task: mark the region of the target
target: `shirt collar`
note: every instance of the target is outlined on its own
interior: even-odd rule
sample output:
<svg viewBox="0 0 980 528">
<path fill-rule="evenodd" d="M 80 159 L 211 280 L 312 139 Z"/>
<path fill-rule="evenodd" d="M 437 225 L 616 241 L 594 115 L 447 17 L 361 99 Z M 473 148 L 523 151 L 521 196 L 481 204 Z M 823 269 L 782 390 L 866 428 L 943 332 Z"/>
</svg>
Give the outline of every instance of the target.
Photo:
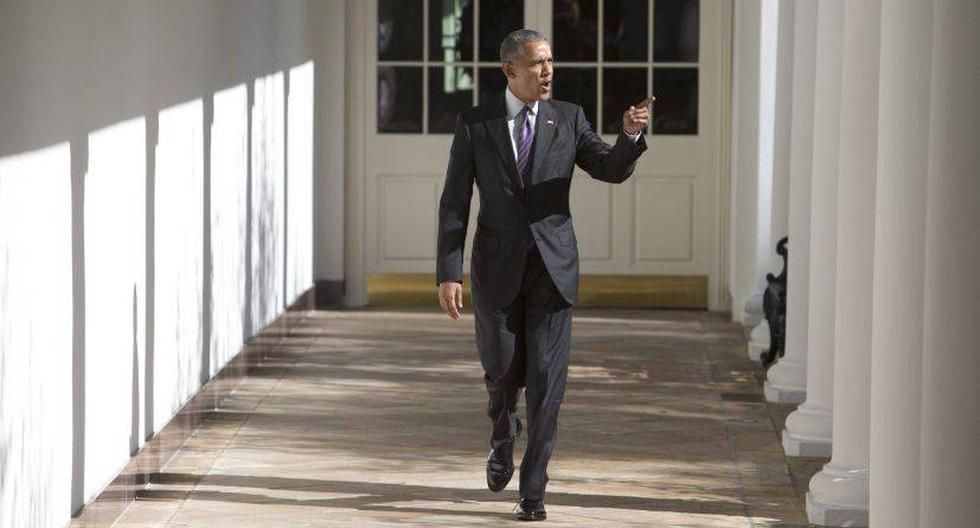
<svg viewBox="0 0 980 528">
<path fill-rule="evenodd" d="M 515 95 L 514 95 L 509 86 L 505 89 L 505 95 L 507 114 L 508 120 L 515 119 L 522 109 L 526 104 Z M 538 101 L 535 101 L 530 105 L 532 114 L 537 115 L 538 111 Z"/>
</svg>

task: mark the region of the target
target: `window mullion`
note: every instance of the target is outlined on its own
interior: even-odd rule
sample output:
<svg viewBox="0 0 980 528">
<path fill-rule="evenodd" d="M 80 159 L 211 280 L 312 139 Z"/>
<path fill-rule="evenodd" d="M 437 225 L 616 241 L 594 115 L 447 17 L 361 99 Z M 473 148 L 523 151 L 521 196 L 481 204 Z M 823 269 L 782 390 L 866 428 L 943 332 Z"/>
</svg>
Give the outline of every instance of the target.
<svg viewBox="0 0 980 528">
<path fill-rule="evenodd" d="M 429 88 L 429 70 L 428 66 L 429 60 L 429 36 L 429 11 L 431 0 L 423 0 L 423 55 L 422 59 L 423 79 L 423 84 L 422 88 L 423 96 L 422 112 L 423 116 L 422 131 L 422 135 L 428 135 L 429 122 L 430 118 L 429 113 L 429 99 L 430 95 Z"/>
<path fill-rule="evenodd" d="M 654 9 L 656 0 L 649 0 L 648 11 L 648 40 L 647 75 L 647 92 L 646 96 L 652 95 L 654 90 L 653 84 L 654 38 Z M 654 129 L 652 118 L 648 124 L 647 134 L 652 134 Z M 651 111 L 650 118 L 654 117 Z"/>
<path fill-rule="evenodd" d="M 603 74 L 604 40 L 604 0 L 598 0 L 597 11 L 597 54 L 596 59 L 597 81 L 596 118 L 595 128 L 598 134 L 603 134 L 604 106 L 604 78 Z"/>
<path fill-rule="evenodd" d="M 474 83 L 473 98 L 474 107 L 479 104 L 479 95 L 480 91 L 479 82 L 479 70 L 480 66 L 479 47 L 480 38 L 479 31 L 479 16 L 480 0 L 473 0 L 473 35 L 472 50 Z"/>
</svg>

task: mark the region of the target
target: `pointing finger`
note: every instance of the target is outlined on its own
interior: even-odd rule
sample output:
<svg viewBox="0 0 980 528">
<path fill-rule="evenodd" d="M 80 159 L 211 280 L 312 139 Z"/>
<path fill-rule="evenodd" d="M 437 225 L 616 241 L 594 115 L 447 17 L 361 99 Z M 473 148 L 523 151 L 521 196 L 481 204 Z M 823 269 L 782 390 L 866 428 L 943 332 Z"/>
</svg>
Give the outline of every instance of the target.
<svg viewBox="0 0 980 528">
<path fill-rule="evenodd" d="M 635 105 L 634 106 L 638 108 L 643 108 L 647 107 L 656 99 L 655 96 L 650 95 L 641 102 Z"/>
</svg>

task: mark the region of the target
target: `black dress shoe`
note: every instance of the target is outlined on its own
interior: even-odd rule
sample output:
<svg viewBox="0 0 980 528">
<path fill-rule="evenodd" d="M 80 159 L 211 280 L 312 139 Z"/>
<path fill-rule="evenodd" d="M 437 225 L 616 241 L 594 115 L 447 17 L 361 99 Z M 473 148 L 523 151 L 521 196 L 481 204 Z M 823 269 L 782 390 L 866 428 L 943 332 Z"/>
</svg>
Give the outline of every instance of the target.
<svg viewBox="0 0 980 528">
<path fill-rule="evenodd" d="M 516 434 L 510 439 L 502 443 L 496 448 L 491 450 L 487 460 L 486 473 L 488 489 L 495 492 L 503 490 L 507 485 L 511 479 L 514 471 L 513 456 L 514 445 L 521 431 L 522 427 L 520 420 L 517 420 Z"/>
<path fill-rule="evenodd" d="M 546 519 L 547 515 L 544 507 L 543 500 L 539 499 L 535 499 L 521 498 L 516 510 L 516 516 L 518 520 L 525 521 L 541 521 Z"/>
</svg>

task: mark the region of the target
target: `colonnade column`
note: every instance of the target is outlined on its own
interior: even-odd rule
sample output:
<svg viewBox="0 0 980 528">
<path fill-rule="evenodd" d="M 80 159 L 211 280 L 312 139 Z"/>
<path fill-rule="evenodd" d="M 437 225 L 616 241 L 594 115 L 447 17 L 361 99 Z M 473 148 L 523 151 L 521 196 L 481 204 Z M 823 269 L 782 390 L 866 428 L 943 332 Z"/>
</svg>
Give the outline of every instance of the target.
<svg viewBox="0 0 980 528">
<path fill-rule="evenodd" d="M 841 89 L 840 162 L 838 188 L 838 211 L 833 394 L 833 459 L 811 479 L 806 504 L 809 521 L 814 524 L 833 526 L 868 526 L 869 466 L 869 437 L 872 287 L 874 251 L 875 168 L 877 141 L 878 68 L 881 0 L 867 0 L 845 4 Z"/>
<path fill-rule="evenodd" d="M 829 456 L 831 452 L 835 300 L 838 164 L 841 107 L 840 100 L 842 43 L 844 0 L 823 0 L 818 3 L 816 67 L 815 81 L 811 201 L 808 340 L 806 400 L 787 418 L 783 438 L 784 449 L 789 456 Z"/>
<path fill-rule="evenodd" d="M 980 90 L 980 78 L 976 73 L 976 54 L 980 46 L 977 24 L 980 10 L 975 0 L 947 0 L 936 3 L 934 12 L 928 178 L 926 193 L 924 305 L 922 380 L 920 527 L 969 526 L 977 523 L 978 510 L 976 493 L 980 486 L 980 457 L 976 444 L 980 434 L 980 400 L 977 389 L 977 377 L 980 372 L 980 325 L 977 318 L 980 313 L 980 241 L 980 160 L 976 142 L 980 135 L 980 108 L 976 98 Z"/>
<path fill-rule="evenodd" d="M 774 275 L 778 275 L 786 263 L 776 252 L 777 243 L 788 234 L 790 153 L 792 101 L 793 54 L 794 0 L 784 0 L 773 6 L 777 12 L 772 13 L 775 35 L 772 39 L 776 46 L 775 53 L 773 108 L 773 134 L 769 139 L 772 143 L 771 157 L 772 161 L 771 176 L 772 183 L 770 224 L 768 245 L 764 246 L 763 255 L 766 269 Z M 758 360 L 770 347 L 770 327 L 764 319 L 751 333 L 750 358 Z M 768 286 L 764 272 L 759 278 L 763 290 Z"/>
<path fill-rule="evenodd" d="M 758 192 L 758 206 L 755 253 L 755 290 L 745 304 L 746 313 L 759 317 L 758 323 L 751 329 L 748 351 L 750 358 L 757 360 L 770 348 L 770 327 L 764 316 L 763 304 L 764 294 L 768 284 L 765 275 L 775 270 L 772 266 L 775 254 L 775 245 L 772 241 L 774 226 L 773 222 L 777 216 L 775 199 L 774 148 L 774 126 L 776 91 L 778 23 L 780 6 L 777 0 L 763 0 L 761 4 L 759 36 L 759 93 L 757 160 Z"/>
<path fill-rule="evenodd" d="M 808 321 L 809 264 L 810 188 L 812 164 L 816 36 L 817 2 L 788 0 L 780 5 L 781 11 L 787 2 L 793 5 L 792 95 L 790 125 L 789 163 L 788 262 L 785 355 L 768 370 L 764 389 L 768 401 L 785 403 L 801 403 L 806 397 L 806 369 Z"/>
<path fill-rule="evenodd" d="M 871 526 L 894 528 L 919 528 L 921 487 L 920 470 L 923 323 L 926 181 L 929 147 L 930 99 L 934 2 L 930 0 L 886 0 L 882 2 L 878 104 L 878 126 L 872 324 L 869 522 Z"/>
<path fill-rule="evenodd" d="M 734 95 L 732 200 L 732 241 L 730 260 L 731 270 L 730 284 L 733 302 L 733 318 L 750 330 L 763 322 L 762 297 L 759 276 L 768 260 L 759 262 L 759 245 L 769 243 L 769 215 L 771 180 L 761 177 L 767 161 L 759 156 L 765 144 L 764 138 L 767 127 L 771 136 L 771 120 L 767 123 L 764 117 L 766 102 L 763 73 L 767 66 L 764 61 L 763 8 L 773 0 L 745 0 L 734 5 L 735 22 L 733 84 Z"/>
</svg>

